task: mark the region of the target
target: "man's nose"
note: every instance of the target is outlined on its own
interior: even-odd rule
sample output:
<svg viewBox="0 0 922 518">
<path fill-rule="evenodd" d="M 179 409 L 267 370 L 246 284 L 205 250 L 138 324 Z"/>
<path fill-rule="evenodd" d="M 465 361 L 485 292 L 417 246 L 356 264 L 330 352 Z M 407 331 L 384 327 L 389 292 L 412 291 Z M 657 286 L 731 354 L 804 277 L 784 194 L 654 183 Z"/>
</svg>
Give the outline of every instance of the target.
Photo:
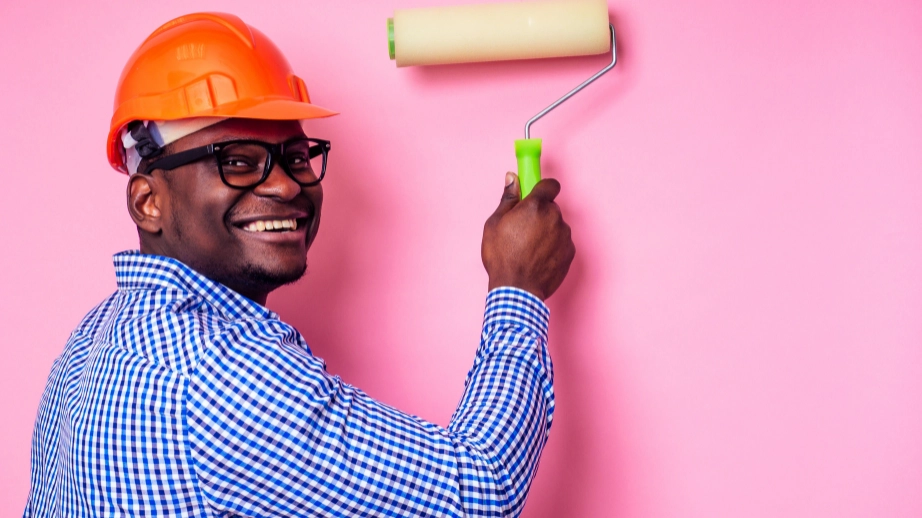
<svg viewBox="0 0 922 518">
<path fill-rule="evenodd" d="M 301 192 L 302 187 L 289 176 L 278 161 L 274 161 L 268 177 L 254 189 L 254 193 L 263 196 L 278 198 L 283 201 L 291 200 Z"/>
</svg>

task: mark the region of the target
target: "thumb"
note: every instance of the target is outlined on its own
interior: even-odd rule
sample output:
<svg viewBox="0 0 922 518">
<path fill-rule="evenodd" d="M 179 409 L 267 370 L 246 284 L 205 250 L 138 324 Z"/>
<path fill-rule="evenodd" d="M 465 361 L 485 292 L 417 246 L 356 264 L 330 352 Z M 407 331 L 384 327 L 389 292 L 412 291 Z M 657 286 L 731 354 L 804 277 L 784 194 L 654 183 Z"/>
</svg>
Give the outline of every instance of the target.
<svg viewBox="0 0 922 518">
<path fill-rule="evenodd" d="M 520 200 L 520 187 L 517 175 L 511 172 L 507 172 L 505 176 L 506 185 L 501 199 L 499 205 L 493 215 L 500 217 L 511 210 Z"/>
</svg>

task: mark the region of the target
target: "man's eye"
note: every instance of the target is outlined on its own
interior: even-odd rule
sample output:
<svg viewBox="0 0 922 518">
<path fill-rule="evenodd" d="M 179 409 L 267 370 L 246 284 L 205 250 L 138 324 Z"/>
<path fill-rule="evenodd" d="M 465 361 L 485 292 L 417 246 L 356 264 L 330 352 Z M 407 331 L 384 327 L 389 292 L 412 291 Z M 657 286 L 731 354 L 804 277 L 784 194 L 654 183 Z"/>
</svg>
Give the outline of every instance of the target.
<svg viewBox="0 0 922 518">
<path fill-rule="evenodd" d="M 287 158 L 289 164 L 292 165 L 299 165 L 304 163 L 308 160 L 305 156 L 301 155 L 292 155 Z"/>
<path fill-rule="evenodd" d="M 240 158 L 226 158 L 222 161 L 222 165 L 226 167 L 240 168 L 244 168 L 251 167 L 250 162 L 244 159 Z"/>
</svg>

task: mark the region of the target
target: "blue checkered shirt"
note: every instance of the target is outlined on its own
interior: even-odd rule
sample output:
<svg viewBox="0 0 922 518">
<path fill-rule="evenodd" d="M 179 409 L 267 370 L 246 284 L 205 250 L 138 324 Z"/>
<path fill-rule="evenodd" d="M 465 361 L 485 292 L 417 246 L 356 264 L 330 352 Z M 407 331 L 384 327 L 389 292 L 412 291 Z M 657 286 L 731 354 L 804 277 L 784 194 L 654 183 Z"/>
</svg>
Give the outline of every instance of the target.
<svg viewBox="0 0 922 518">
<path fill-rule="evenodd" d="M 548 308 L 537 298 L 516 288 L 498 288 L 488 293 L 481 341 L 460 402 L 447 429 L 384 405 L 326 372 L 324 362 L 313 356 L 301 335 L 276 314 L 170 258 L 127 252 L 114 256 L 118 290 L 90 312 L 72 334 L 61 356 L 54 363 L 40 405 L 32 443 L 31 487 L 25 517 L 99 517 L 482 516 L 517 516 L 521 511 L 551 424 L 554 405 L 551 361 L 547 351 Z"/>
</svg>

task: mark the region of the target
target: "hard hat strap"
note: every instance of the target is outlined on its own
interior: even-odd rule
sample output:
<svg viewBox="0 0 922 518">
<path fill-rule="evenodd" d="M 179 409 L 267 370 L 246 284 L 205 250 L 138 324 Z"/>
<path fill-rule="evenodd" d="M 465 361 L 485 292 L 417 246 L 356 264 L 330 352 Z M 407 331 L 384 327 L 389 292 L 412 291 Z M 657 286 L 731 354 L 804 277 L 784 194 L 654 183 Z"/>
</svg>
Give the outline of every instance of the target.
<svg viewBox="0 0 922 518">
<path fill-rule="evenodd" d="M 148 128 L 142 121 L 134 121 L 128 124 L 128 132 L 131 137 L 136 143 L 134 147 L 142 159 L 158 156 L 162 151 L 162 146 L 158 144 Z"/>
</svg>

